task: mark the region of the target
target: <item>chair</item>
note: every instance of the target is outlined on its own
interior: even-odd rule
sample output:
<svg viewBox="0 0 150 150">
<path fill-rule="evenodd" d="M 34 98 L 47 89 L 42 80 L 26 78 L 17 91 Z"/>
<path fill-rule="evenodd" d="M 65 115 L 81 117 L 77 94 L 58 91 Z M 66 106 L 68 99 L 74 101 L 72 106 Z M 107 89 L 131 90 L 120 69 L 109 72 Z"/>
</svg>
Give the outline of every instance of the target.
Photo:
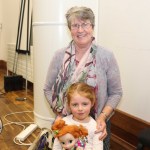
<svg viewBox="0 0 150 150">
<path fill-rule="evenodd" d="M 145 147 L 150 148 L 150 128 L 145 128 L 147 129 L 144 129 L 141 131 L 140 132 L 138 135 L 138 141 L 137 150 L 144 150 Z"/>
</svg>

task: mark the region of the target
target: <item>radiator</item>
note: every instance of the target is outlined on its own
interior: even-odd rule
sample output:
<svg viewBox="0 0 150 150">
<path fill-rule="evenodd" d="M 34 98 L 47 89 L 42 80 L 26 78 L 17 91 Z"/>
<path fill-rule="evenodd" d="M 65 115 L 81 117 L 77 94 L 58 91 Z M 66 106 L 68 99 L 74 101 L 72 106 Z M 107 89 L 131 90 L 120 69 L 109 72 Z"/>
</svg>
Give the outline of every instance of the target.
<svg viewBox="0 0 150 150">
<path fill-rule="evenodd" d="M 33 48 L 31 45 L 31 50 L 30 55 L 27 56 L 23 54 L 19 54 L 18 56 L 18 60 L 16 73 L 19 75 L 22 75 L 26 80 L 26 71 L 27 73 L 27 80 L 33 83 L 34 79 L 33 81 Z M 7 65 L 8 71 L 12 71 L 11 72 L 13 71 L 13 67 L 15 54 L 15 44 L 11 44 L 11 43 L 7 45 L 8 47 L 8 54 Z M 26 69 L 26 56 L 27 58 L 27 72 Z"/>
</svg>

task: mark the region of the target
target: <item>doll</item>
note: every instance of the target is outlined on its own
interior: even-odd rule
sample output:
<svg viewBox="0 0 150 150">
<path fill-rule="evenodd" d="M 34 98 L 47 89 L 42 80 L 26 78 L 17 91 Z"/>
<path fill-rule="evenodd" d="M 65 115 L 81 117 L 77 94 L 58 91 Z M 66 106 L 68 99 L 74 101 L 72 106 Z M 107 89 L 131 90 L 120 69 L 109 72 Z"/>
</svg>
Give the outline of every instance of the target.
<svg viewBox="0 0 150 150">
<path fill-rule="evenodd" d="M 88 130 L 81 125 L 80 126 L 74 125 L 69 125 L 65 124 L 65 121 L 61 119 L 57 120 L 55 122 L 52 126 L 52 130 L 54 134 L 54 137 L 58 139 L 61 145 L 63 150 L 84 150 L 87 140 Z"/>
</svg>

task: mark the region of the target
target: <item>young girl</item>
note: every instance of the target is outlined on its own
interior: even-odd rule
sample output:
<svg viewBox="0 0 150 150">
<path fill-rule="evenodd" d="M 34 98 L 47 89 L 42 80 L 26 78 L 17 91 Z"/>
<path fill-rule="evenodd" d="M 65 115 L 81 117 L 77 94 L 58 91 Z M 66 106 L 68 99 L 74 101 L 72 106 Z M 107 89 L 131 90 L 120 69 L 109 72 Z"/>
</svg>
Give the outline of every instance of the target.
<svg viewBox="0 0 150 150">
<path fill-rule="evenodd" d="M 87 129 L 88 131 L 88 135 L 87 137 L 88 143 L 86 143 L 85 150 L 103 150 L 103 141 L 98 140 L 101 133 L 99 133 L 95 134 L 97 122 L 89 115 L 91 110 L 95 103 L 96 99 L 95 93 L 93 87 L 90 86 L 85 83 L 81 82 L 77 82 L 77 83 L 72 84 L 67 91 L 67 100 L 68 108 L 70 109 L 71 115 L 64 117 L 63 120 L 69 125 L 81 125 Z M 57 138 L 56 137 L 54 142 L 53 149 L 54 150 L 62 150 L 61 144 Z"/>
</svg>

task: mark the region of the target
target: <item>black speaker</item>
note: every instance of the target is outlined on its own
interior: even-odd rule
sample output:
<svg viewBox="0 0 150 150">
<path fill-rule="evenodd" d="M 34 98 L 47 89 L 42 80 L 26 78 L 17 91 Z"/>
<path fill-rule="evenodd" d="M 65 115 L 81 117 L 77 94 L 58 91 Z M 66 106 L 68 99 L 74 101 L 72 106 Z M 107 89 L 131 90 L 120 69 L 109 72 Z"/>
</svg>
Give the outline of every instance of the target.
<svg viewBox="0 0 150 150">
<path fill-rule="evenodd" d="M 12 76 L 4 76 L 4 88 L 6 92 L 13 91 L 22 90 L 23 88 L 23 76 L 21 75 L 14 75 Z"/>
</svg>

